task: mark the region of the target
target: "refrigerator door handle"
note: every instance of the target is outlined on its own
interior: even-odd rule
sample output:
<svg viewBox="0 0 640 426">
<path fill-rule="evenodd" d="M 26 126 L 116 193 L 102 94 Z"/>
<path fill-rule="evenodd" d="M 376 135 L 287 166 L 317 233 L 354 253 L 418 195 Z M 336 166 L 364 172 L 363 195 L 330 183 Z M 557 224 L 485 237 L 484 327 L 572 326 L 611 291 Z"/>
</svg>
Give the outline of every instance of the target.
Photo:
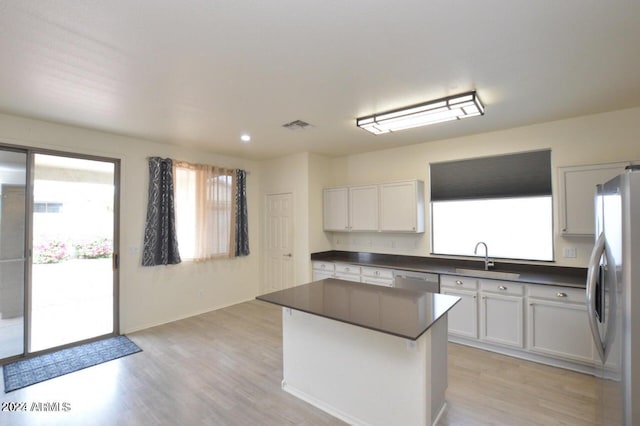
<svg viewBox="0 0 640 426">
<path fill-rule="evenodd" d="M 597 351 L 603 363 L 605 360 L 605 345 L 603 341 L 598 327 L 596 315 L 596 283 L 599 272 L 600 259 L 605 251 L 606 242 L 604 233 L 601 233 L 598 238 L 591 254 L 587 273 L 586 292 L 587 310 L 591 331 Z"/>
</svg>

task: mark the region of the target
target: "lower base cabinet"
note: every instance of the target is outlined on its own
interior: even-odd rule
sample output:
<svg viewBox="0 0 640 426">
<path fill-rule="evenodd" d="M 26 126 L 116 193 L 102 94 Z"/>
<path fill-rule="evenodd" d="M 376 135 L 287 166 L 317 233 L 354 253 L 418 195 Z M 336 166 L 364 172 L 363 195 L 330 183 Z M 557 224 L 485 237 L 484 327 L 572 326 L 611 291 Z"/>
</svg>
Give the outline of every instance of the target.
<svg viewBox="0 0 640 426">
<path fill-rule="evenodd" d="M 394 285 L 394 275 L 393 270 L 384 268 L 368 267 L 361 267 L 361 282 L 369 284 L 391 287 Z"/>
<path fill-rule="evenodd" d="M 441 292 L 460 297 L 460 302 L 449 311 L 449 339 L 454 342 L 578 371 L 593 373 L 595 351 L 587 319 L 584 290 L 564 287 L 441 275 Z"/>
<path fill-rule="evenodd" d="M 524 348 L 523 309 L 523 301 L 522 297 L 483 293 L 481 297 L 481 316 L 480 339 L 489 342 L 520 348 Z"/>
<path fill-rule="evenodd" d="M 335 265 L 330 262 L 326 262 L 316 261 L 312 263 L 312 277 L 313 281 L 321 280 L 326 278 L 330 278 L 334 276 L 335 269 Z"/>
<path fill-rule="evenodd" d="M 440 293 L 459 297 L 462 299 L 448 312 L 448 331 L 449 335 L 472 339 L 478 339 L 478 312 L 477 293 L 478 279 L 456 276 L 440 275 Z"/>
<path fill-rule="evenodd" d="M 462 298 L 448 313 L 448 331 L 450 334 L 468 338 L 478 339 L 478 323 L 477 300 L 477 291 L 472 291 L 460 290 L 441 287 L 441 293 Z"/>
<path fill-rule="evenodd" d="M 587 320 L 586 306 L 575 304 L 557 302 L 530 298 L 528 304 L 528 349 L 532 352 L 578 362 L 592 363 L 594 359 L 594 348 L 590 330 Z"/>
<path fill-rule="evenodd" d="M 519 348 L 524 348 L 524 318 L 523 307 L 524 303 L 523 294 L 524 286 L 520 284 L 494 280 L 480 280 L 480 339 L 484 341 Z"/>
<path fill-rule="evenodd" d="M 596 355 L 587 319 L 584 290 L 550 285 L 541 285 L 449 275 L 440 275 L 441 293 L 462 298 L 448 313 L 448 334 L 451 341 L 505 354 L 587 373 L 592 373 Z M 313 280 L 333 277 L 370 284 L 393 286 L 393 271 L 389 269 L 335 263 L 313 262 Z M 619 358 L 619 354 L 613 354 L 610 358 Z"/>
<path fill-rule="evenodd" d="M 334 275 L 334 274 L 330 272 L 320 271 L 313 270 L 313 281 L 317 281 L 328 278 L 332 278 Z"/>
</svg>

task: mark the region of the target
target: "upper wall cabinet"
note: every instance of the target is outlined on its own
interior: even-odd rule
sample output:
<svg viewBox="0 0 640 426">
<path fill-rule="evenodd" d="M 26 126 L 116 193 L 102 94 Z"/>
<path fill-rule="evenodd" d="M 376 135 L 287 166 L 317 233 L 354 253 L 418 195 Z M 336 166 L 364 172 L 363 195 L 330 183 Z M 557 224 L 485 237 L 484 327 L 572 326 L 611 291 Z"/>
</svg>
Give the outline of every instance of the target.
<svg viewBox="0 0 640 426">
<path fill-rule="evenodd" d="M 625 167 L 631 162 L 563 167 L 558 167 L 559 191 L 559 216 L 562 235 L 571 236 L 593 236 L 595 232 L 594 220 L 595 216 L 594 207 L 595 186 L 605 182 L 623 172 Z"/>
<path fill-rule="evenodd" d="M 380 231 L 385 232 L 415 232 L 419 233 L 424 232 L 425 221 L 424 200 L 424 183 L 421 181 L 412 181 L 389 183 L 380 185 Z"/>
<path fill-rule="evenodd" d="M 325 189 L 323 194 L 324 200 L 324 231 L 353 232 L 424 232 L 424 183 L 416 180 L 375 185 L 357 186 Z"/>
<path fill-rule="evenodd" d="M 378 231 L 378 207 L 379 203 L 378 196 L 378 185 L 370 185 L 366 186 L 349 187 L 349 231 Z"/>
<path fill-rule="evenodd" d="M 349 199 L 349 189 L 345 187 L 343 188 L 336 188 L 324 189 L 323 196 L 323 228 L 327 231 L 349 231 L 349 211 L 348 207 Z"/>
</svg>

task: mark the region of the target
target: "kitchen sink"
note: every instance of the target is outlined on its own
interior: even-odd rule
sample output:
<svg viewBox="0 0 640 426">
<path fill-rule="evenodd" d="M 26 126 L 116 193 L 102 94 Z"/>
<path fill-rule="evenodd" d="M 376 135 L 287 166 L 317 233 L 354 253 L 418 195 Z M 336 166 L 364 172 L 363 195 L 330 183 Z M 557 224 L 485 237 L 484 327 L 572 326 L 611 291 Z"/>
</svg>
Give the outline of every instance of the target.
<svg viewBox="0 0 640 426">
<path fill-rule="evenodd" d="M 456 268 L 456 273 L 464 275 L 482 278 L 502 279 L 507 280 L 514 280 L 519 278 L 521 274 L 506 272 L 485 270 L 469 269 Z"/>
</svg>

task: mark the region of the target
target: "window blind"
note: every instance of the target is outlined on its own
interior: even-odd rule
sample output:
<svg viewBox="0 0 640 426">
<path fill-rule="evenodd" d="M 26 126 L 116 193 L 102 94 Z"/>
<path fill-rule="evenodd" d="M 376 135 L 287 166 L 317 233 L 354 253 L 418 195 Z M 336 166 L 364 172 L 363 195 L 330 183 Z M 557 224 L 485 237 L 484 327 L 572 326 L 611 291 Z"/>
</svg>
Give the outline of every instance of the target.
<svg viewBox="0 0 640 426">
<path fill-rule="evenodd" d="M 507 198 L 551 195 L 552 191 L 551 176 L 551 150 L 546 150 L 529 152 L 434 163 L 430 164 L 431 201 L 444 201 L 468 199 Z"/>
</svg>

